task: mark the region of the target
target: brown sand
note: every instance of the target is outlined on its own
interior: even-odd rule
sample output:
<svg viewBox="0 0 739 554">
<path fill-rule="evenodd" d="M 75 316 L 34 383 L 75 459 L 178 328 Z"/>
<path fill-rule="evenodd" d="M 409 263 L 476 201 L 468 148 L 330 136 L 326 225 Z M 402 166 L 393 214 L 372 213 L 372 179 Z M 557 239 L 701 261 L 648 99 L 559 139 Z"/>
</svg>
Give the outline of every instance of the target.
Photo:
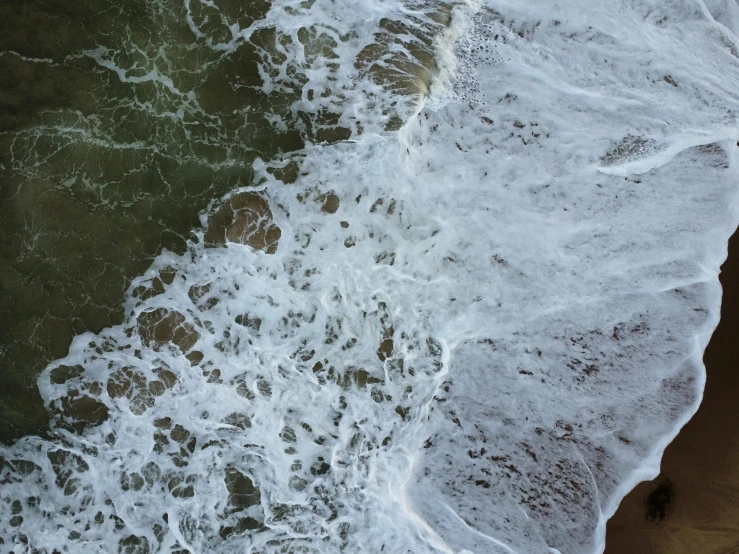
<svg viewBox="0 0 739 554">
<path fill-rule="evenodd" d="M 608 522 L 605 554 L 739 554 L 739 232 L 729 241 L 729 256 L 722 269 L 720 278 L 724 291 L 720 322 L 705 352 L 704 359 L 707 369 L 707 381 L 703 401 L 698 411 L 667 448 L 661 464 L 662 474 L 653 482 L 640 483 L 623 501 L 613 518 Z M 663 520 L 660 513 L 652 522 L 646 516 L 646 499 L 662 484 L 663 499 L 669 499 Z M 675 494 L 669 495 L 668 479 Z"/>
</svg>

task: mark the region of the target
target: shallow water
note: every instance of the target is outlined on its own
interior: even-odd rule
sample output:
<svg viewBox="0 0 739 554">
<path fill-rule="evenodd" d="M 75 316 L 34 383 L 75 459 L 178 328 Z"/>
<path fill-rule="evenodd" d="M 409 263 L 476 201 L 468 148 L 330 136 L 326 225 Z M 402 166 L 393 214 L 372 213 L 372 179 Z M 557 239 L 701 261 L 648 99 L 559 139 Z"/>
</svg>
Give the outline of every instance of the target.
<svg viewBox="0 0 739 554">
<path fill-rule="evenodd" d="M 274 2 L 260 17 L 238 22 L 238 4 L 153 4 L 150 15 L 111 10 L 137 26 L 114 25 L 119 38 L 63 57 L 102 82 L 93 113 L 71 105 L 32 114 L 8 131 L 8 182 L 23 182 L 14 198 L 25 252 L 38 242 L 46 251 L 21 267 L 46 285 L 45 266 L 67 276 L 91 300 L 74 309 L 107 307 L 106 318 L 85 320 L 70 308 L 48 321 L 82 321 L 67 356 L 52 362 L 37 381 L 52 418 L 53 438 L 26 437 L 3 451 L 0 536 L 18 551 L 106 551 L 116 543 L 120 552 L 595 552 L 602 549 L 604 522 L 636 479 L 655 474 L 660 452 L 697 406 L 704 380 L 701 353 L 717 321 L 720 292 L 716 276 L 736 221 L 737 40 L 700 2 L 573 2 L 564 15 L 546 2 L 412 3 Z M 82 229 L 92 234 L 100 254 L 79 242 L 74 255 L 62 255 Z M 62 216 L 67 199 L 99 203 L 72 219 Z M 24 318 L 40 296 L 10 294 Z M 112 152 L 138 161 L 124 170 L 104 160 Z M 105 268 L 116 268 L 119 290 L 105 286 Z M 25 224 L 43 216 L 51 239 Z M 120 214 L 140 214 L 126 236 Z M 39 361 L 52 356 L 51 346 L 22 339 L 40 348 Z M 39 341 L 65 335 L 38 329 Z M 110 246 L 110 236 L 141 256 Z M 147 35 L 146 16 L 157 23 Z"/>
</svg>

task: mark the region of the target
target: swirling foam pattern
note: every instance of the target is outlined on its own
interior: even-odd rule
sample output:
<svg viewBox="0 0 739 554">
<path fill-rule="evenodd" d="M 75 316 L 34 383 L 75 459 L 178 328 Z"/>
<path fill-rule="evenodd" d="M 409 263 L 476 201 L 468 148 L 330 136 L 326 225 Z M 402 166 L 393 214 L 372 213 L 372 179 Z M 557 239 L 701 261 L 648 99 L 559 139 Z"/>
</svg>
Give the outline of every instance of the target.
<svg viewBox="0 0 739 554">
<path fill-rule="evenodd" d="M 357 106 L 363 108 L 349 139 L 329 145 L 313 144 L 287 159 L 256 161 L 254 185 L 233 191 L 216 202 L 184 254 L 163 253 L 128 291 L 123 324 L 76 337 L 67 357 L 51 364 L 38 382 L 57 430 L 53 440 L 27 438 L 3 450 L 0 532 L 6 549 L 17 552 L 471 553 L 590 553 L 602 551 L 605 520 L 635 481 L 656 474 L 660 452 L 697 407 L 704 378 L 701 354 L 718 319 L 720 288 L 716 277 L 737 219 L 736 155 L 739 66 L 737 37 L 698 0 L 544 1 L 488 0 L 448 7 L 451 25 L 433 40 L 436 71 L 423 104 L 409 104 L 402 129 L 388 127 L 387 111 L 399 92 L 375 77 L 398 66 L 390 55 L 371 78 L 378 104 L 359 105 L 371 93 L 341 80 L 346 61 L 316 79 L 335 77 L 345 99 L 332 108 L 344 118 Z M 337 36 L 377 32 L 370 15 L 391 10 L 405 26 L 419 30 L 429 6 L 319 1 L 300 4 Z M 289 77 L 289 60 L 269 70 Z M 720 20 L 728 7 L 709 6 Z"/>
</svg>

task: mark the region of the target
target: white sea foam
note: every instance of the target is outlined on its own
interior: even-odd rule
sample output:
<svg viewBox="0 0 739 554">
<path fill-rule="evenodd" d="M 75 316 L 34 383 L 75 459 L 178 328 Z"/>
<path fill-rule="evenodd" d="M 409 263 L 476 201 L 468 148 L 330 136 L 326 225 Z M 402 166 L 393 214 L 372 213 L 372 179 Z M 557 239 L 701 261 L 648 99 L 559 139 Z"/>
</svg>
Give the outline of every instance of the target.
<svg viewBox="0 0 739 554">
<path fill-rule="evenodd" d="M 207 249 L 203 231 L 183 257 L 165 253 L 132 285 L 123 325 L 76 338 L 66 359 L 53 363 L 39 381 L 44 398 L 57 415 L 109 411 L 107 420 L 80 433 L 60 416 L 55 440 L 28 438 L 3 452 L 0 534 L 14 552 L 322 552 L 589 553 L 602 551 L 604 522 L 635 481 L 655 475 L 662 449 L 697 407 L 704 379 L 701 354 L 718 319 L 720 292 L 717 274 L 737 219 L 736 153 L 739 70 L 735 37 L 697 1 L 526 2 L 489 1 L 457 6 L 447 38 L 436 42 L 445 75 L 435 80 L 429 102 L 398 132 L 382 132 L 383 116 L 372 126 L 372 110 L 362 112 L 364 132 L 333 146 L 311 146 L 297 156 L 301 175 L 293 185 L 277 181 L 267 162 L 257 164 L 259 187 L 235 191 L 256 207 L 255 190 L 270 207 L 259 216 L 282 230 L 274 255 L 239 244 Z M 337 4 L 319 0 L 309 5 L 312 15 L 342 33 L 366 16 L 363 33 L 372 33 L 384 11 L 411 13 L 403 4 Z M 339 80 L 345 110 L 351 110 L 352 84 Z M 158 295 L 140 295 L 156 279 L 168 283 Z"/>
</svg>

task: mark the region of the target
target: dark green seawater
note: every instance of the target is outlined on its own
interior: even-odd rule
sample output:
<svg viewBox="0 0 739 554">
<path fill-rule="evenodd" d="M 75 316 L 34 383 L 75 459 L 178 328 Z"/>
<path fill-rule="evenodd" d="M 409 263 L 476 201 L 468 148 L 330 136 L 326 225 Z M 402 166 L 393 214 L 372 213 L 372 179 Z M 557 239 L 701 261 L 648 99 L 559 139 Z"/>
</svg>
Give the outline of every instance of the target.
<svg viewBox="0 0 739 554">
<path fill-rule="evenodd" d="M 0 7 L 3 28 L 0 38 L 0 164 L 0 366 L 2 370 L 0 393 L 1 440 L 44 429 L 47 419 L 34 380 L 46 363 L 65 354 L 73 336 L 87 330 L 97 332 L 122 320 L 121 300 L 131 278 L 144 271 L 162 248 L 182 252 L 191 229 L 199 225 L 198 215 L 212 199 L 251 180 L 250 164 L 256 157 L 269 158 L 304 146 L 299 129 L 278 133 L 265 121 L 268 114 L 281 111 L 292 99 L 287 95 L 277 98 L 260 92 L 259 62 L 275 32 L 266 30 L 225 56 L 189 29 L 183 2 L 12 1 Z M 242 28 L 266 13 L 269 4 L 260 1 L 219 3 Z M 228 29 L 206 13 L 198 13 L 211 41 L 231 38 Z M 128 70 L 122 75 L 104 63 Z"/>
<path fill-rule="evenodd" d="M 97 332 L 122 321 L 122 300 L 132 277 L 142 273 L 163 249 L 182 253 L 210 202 L 232 189 L 252 183 L 254 159 L 275 160 L 304 147 L 306 141 L 337 141 L 351 135 L 330 109 L 295 109 L 305 78 L 279 47 L 292 42 L 269 26 L 253 26 L 265 17 L 271 5 L 263 0 L 220 0 L 212 6 L 200 2 L 124 0 L 5 0 L 0 8 L 0 442 L 31 433 L 44 433 L 47 417 L 35 381 L 47 363 L 65 355 L 74 335 L 87 331 Z M 388 48 L 410 29 L 387 19 L 378 28 L 377 43 L 364 49 L 354 65 L 377 83 L 397 88 L 401 93 L 421 93 L 433 67 L 431 37 L 412 29 L 420 39 L 408 47 L 413 56 L 387 56 Z M 296 36 L 306 47 L 308 61 L 319 59 L 335 72 L 335 40 L 307 25 Z M 264 89 L 263 71 L 275 77 L 280 66 L 287 69 L 278 88 Z M 434 18 L 444 24 L 449 6 L 441 3 Z M 250 29 L 249 38 L 235 37 L 232 29 Z M 389 125 L 398 125 L 398 117 L 387 111 Z"/>
</svg>

